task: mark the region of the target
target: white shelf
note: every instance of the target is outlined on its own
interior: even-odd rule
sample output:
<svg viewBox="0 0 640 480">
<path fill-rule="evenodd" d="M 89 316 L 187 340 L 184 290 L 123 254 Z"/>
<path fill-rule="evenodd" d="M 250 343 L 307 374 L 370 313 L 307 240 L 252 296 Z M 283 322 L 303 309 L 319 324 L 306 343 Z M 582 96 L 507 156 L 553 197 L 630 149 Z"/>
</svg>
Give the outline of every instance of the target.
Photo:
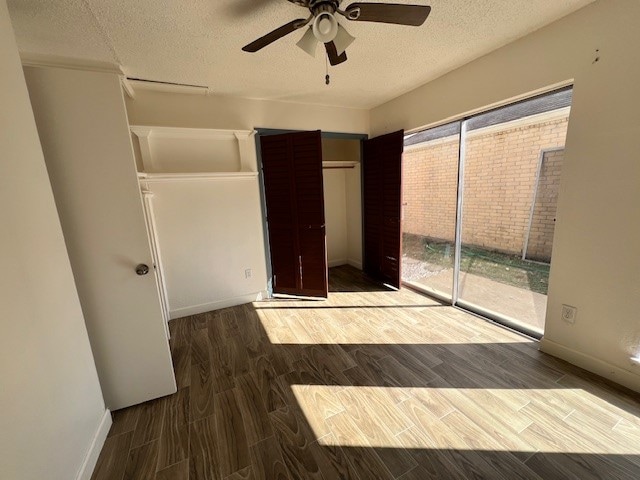
<svg viewBox="0 0 640 480">
<path fill-rule="evenodd" d="M 149 182 L 164 182 L 179 181 L 210 180 L 226 178 L 254 178 L 258 176 L 258 172 L 242 172 L 208 172 L 186 173 L 138 173 L 138 177 L 140 181 Z"/>
<path fill-rule="evenodd" d="M 146 126 L 134 125 L 129 128 L 137 137 L 145 137 L 149 136 L 175 138 L 213 138 L 223 140 L 225 139 L 234 140 L 238 138 L 247 138 L 253 135 L 256 131 L 246 130 L 233 130 L 217 129 L 195 128 L 170 127 L 156 126 Z"/>
<path fill-rule="evenodd" d="M 173 176 L 184 173 L 194 177 L 202 176 L 201 172 L 215 172 L 227 177 L 229 173 L 241 174 L 258 171 L 254 136 L 256 132 L 251 130 L 236 130 L 143 126 L 130 126 L 131 133 L 135 135 L 144 171 L 149 175 L 166 174 Z"/>
</svg>

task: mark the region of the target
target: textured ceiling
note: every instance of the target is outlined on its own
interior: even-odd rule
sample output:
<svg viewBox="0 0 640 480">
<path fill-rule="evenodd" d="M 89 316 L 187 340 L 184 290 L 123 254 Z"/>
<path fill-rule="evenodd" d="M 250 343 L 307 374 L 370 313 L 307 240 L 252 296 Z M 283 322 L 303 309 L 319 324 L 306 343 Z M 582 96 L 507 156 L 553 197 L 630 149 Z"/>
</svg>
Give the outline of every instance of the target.
<svg viewBox="0 0 640 480">
<path fill-rule="evenodd" d="M 340 20 L 357 41 L 348 48 L 349 61 L 330 70 L 332 81 L 330 87 L 324 84 L 325 61 L 320 49 L 315 60 L 294 45 L 304 32 L 298 31 L 254 54 L 243 53 L 240 49 L 252 40 L 293 19 L 306 17 L 309 11 L 283 0 L 7 0 L 20 50 L 29 53 L 47 54 L 118 63 L 129 77 L 208 86 L 214 94 L 368 108 L 378 105 L 537 29 L 592 2 L 593 0 L 395 0 L 394 3 L 416 3 L 432 5 L 432 14 L 421 28 Z"/>
</svg>

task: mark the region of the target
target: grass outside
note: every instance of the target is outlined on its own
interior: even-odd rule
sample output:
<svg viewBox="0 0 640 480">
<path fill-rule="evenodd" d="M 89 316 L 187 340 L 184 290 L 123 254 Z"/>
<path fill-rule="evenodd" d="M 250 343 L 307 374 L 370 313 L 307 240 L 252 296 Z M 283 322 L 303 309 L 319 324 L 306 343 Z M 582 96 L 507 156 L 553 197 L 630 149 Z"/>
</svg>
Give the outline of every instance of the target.
<svg viewBox="0 0 640 480">
<path fill-rule="evenodd" d="M 547 295 L 550 265 L 542 263 L 522 260 L 520 256 L 506 254 L 492 251 L 473 246 L 462 245 L 461 271 L 480 276 L 505 284 Z M 419 261 L 442 269 L 453 268 L 453 260 L 454 250 L 451 244 L 434 241 L 427 237 L 411 234 L 403 234 L 403 255 Z"/>
</svg>

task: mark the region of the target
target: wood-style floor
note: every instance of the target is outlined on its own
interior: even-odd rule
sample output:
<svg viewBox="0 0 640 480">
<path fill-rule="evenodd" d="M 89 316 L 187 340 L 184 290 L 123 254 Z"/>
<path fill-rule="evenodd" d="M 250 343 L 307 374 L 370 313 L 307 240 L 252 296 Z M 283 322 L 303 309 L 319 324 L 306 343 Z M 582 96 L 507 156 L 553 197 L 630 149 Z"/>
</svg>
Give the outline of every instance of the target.
<svg viewBox="0 0 640 480">
<path fill-rule="evenodd" d="M 640 479 L 640 404 L 635 393 L 617 388 L 575 367 L 538 352 L 537 343 L 408 290 L 393 292 L 374 285 L 350 267 L 338 267 L 330 272 L 330 298 L 326 301 L 272 300 L 171 321 L 171 346 L 179 391 L 174 395 L 113 413 L 115 420 L 93 476 L 94 480 L 331 479 L 576 479 Z"/>
</svg>

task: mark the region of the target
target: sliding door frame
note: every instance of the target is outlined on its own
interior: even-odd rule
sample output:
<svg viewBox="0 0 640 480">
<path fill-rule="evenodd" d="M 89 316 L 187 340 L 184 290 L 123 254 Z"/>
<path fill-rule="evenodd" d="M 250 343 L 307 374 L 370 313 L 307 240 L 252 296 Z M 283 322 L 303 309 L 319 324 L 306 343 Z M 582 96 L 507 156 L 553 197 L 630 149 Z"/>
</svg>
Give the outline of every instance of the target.
<svg viewBox="0 0 640 480">
<path fill-rule="evenodd" d="M 467 302 L 459 298 L 460 290 L 460 280 L 462 249 L 462 233 L 464 198 L 465 165 L 466 157 L 466 145 L 468 129 L 468 122 L 471 118 L 486 112 L 482 112 L 447 124 L 459 122 L 460 126 L 458 160 L 458 168 L 456 198 L 456 210 L 454 244 L 454 260 L 451 297 L 438 293 L 413 282 L 400 282 L 406 286 L 463 310 L 479 316 L 484 319 L 538 340 L 542 338 L 542 333 L 528 328 L 523 324 L 510 321 L 508 317 L 497 315 L 476 305 Z"/>
<path fill-rule="evenodd" d="M 451 303 L 455 306 L 458 302 L 459 286 L 459 277 L 461 257 L 462 235 L 462 222 L 464 191 L 464 176 L 466 148 L 467 124 L 467 119 L 460 120 L 459 148 L 458 161 L 457 192 L 455 228 L 454 265 Z"/>
<path fill-rule="evenodd" d="M 538 340 L 542 338 L 543 334 L 520 323 L 511 321 L 508 317 L 499 315 L 463 300 L 459 299 L 460 289 L 459 280 L 461 268 L 462 240 L 462 227 L 463 217 L 466 144 L 468 129 L 468 121 L 478 116 L 510 106 L 567 89 L 573 87 L 573 80 L 536 93 L 484 110 L 439 124 L 434 125 L 426 129 L 405 132 L 405 137 L 416 133 L 443 125 L 456 123 L 460 124 L 456 202 L 456 212 L 453 279 L 451 297 L 431 290 L 416 283 L 401 281 L 403 285 L 473 314 L 480 316 L 484 319 Z M 557 148 L 550 148 L 541 150 L 538 168 L 538 177 L 544 154 L 553 151 L 561 150 Z M 536 187 L 534 191 L 534 204 L 537 191 L 537 185 L 538 179 L 536 176 Z M 532 205 L 531 216 L 535 205 Z"/>
</svg>

